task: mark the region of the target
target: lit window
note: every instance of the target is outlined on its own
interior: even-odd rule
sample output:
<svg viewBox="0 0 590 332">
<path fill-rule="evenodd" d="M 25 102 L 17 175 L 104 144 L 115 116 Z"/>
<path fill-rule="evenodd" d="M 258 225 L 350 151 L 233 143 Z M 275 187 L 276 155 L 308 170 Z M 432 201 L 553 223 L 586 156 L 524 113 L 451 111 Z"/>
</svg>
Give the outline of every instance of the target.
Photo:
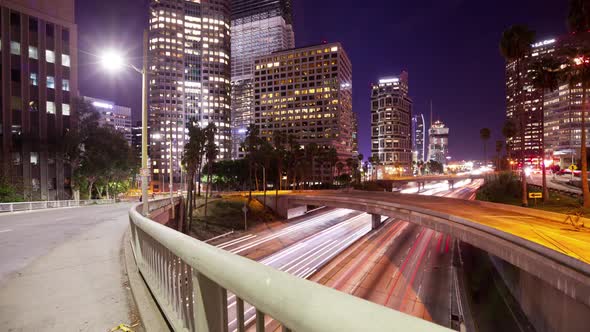
<svg viewBox="0 0 590 332">
<path fill-rule="evenodd" d="M 56 112 L 56 108 L 55 103 L 51 101 L 47 101 L 46 106 L 46 110 L 47 114 L 55 114 Z"/>
<path fill-rule="evenodd" d="M 10 45 L 11 53 L 12 54 L 16 55 L 20 55 L 20 43 L 18 42 L 11 41 Z"/>
<path fill-rule="evenodd" d="M 62 88 L 63 91 L 70 91 L 70 84 L 69 79 L 63 79 Z"/>
<path fill-rule="evenodd" d="M 62 115 L 65 116 L 69 116 L 70 114 L 70 105 L 68 104 L 62 104 Z"/>
<path fill-rule="evenodd" d="M 62 62 L 62 65 L 66 67 L 70 67 L 70 56 L 65 54 L 62 54 L 61 58 Z"/>
<path fill-rule="evenodd" d="M 55 78 L 52 76 L 47 76 L 47 88 L 54 89 L 55 89 Z"/>
<path fill-rule="evenodd" d="M 30 164 L 33 165 L 38 165 L 39 163 L 39 153 L 37 152 L 31 152 L 30 155 Z"/>
<path fill-rule="evenodd" d="M 46 50 L 46 61 L 49 63 L 55 63 L 55 52 L 50 50 Z"/>
<path fill-rule="evenodd" d="M 38 86 L 38 77 L 37 73 L 31 72 L 30 75 L 30 84 L 34 86 Z"/>
<path fill-rule="evenodd" d="M 38 50 L 37 48 L 33 46 L 29 46 L 28 51 L 29 58 L 36 59 L 38 59 Z"/>
</svg>

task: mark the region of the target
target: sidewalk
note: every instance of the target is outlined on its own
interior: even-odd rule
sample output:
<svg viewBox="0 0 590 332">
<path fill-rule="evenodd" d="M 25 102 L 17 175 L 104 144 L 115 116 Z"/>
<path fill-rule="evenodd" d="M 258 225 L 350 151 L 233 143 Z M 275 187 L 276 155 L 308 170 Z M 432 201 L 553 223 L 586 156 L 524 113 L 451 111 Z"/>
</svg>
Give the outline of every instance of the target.
<svg viewBox="0 0 590 332">
<path fill-rule="evenodd" d="M 114 327 L 122 323 L 131 325 L 137 320 L 125 270 L 123 252 L 123 239 L 129 225 L 127 214 L 121 212 L 120 217 L 105 220 L 70 238 L 13 275 L 0 286 L 0 331 L 109 331 Z"/>
</svg>

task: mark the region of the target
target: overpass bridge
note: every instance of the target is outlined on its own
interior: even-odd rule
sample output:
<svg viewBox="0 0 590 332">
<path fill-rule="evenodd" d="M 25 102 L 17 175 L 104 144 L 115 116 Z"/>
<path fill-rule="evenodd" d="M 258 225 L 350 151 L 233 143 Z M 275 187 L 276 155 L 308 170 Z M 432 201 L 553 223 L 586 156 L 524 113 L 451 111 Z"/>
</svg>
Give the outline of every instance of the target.
<svg viewBox="0 0 590 332">
<path fill-rule="evenodd" d="M 565 223 L 566 216 L 561 214 L 500 204 L 440 197 L 357 191 L 309 191 L 296 193 L 285 193 L 279 196 L 278 202 L 271 202 L 269 206 L 278 206 L 279 214 L 288 217 L 302 213 L 308 205 L 347 208 L 373 214 L 374 228 L 379 227 L 380 216 L 394 217 L 412 222 L 452 236 L 481 249 L 518 268 L 514 289 L 520 293 L 515 295 L 532 322 L 539 331 L 583 331 L 590 323 L 590 229 Z M 582 218 L 579 222 L 590 226 L 590 220 Z"/>
<path fill-rule="evenodd" d="M 440 175 L 418 176 L 411 176 L 399 177 L 388 179 L 380 179 L 376 181 L 376 182 L 381 184 L 388 188 L 393 189 L 399 188 L 410 183 L 416 183 L 419 189 L 424 188 L 426 183 L 435 182 L 443 182 L 445 181 L 449 183 L 449 187 L 453 188 L 454 184 L 460 181 L 465 180 L 484 179 L 488 174 L 464 174 L 462 175 Z"/>
</svg>

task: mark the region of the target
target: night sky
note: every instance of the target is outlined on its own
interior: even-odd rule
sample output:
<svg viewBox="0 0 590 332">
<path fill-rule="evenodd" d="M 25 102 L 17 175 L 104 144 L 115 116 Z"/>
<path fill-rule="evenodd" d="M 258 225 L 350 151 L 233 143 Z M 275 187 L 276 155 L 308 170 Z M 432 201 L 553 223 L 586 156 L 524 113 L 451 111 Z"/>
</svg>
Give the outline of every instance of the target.
<svg viewBox="0 0 590 332">
<path fill-rule="evenodd" d="M 367 158 L 370 153 L 370 85 L 381 77 L 395 75 L 404 69 L 409 72 L 411 96 L 414 102 L 414 112 L 423 112 L 428 123 L 430 99 L 434 106 L 434 120 L 441 119 L 450 129 L 450 153 L 454 160 L 476 158 L 482 158 L 482 145 L 478 131 L 483 127 L 488 127 L 493 131 L 489 149 L 493 149 L 495 139 L 501 139 L 501 127 L 504 121 L 504 61 L 499 52 L 498 43 L 503 30 L 513 24 L 525 24 L 537 32 L 537 39 L 547 39 L 566 33 L 567 0 L 505 0 L 483 1 L 455 0 L 371 0 L 362 2 L 337 0 L 293 0 L 296 44 L 302 46 L 329 41 L 341 41 L 353 63 L 353 77 L 354 109 L 359 119 L 359 141 L 361 153 Z M 140 66 L 142 31 L 147 25 L 147 0 L 77 0 L 77 19 L 81 52 L 100 53 L 101 49 L 115 47 L 125 52 Z M 132 107 L 135 115 L 139 115 L 141 104 L 141 81 L 137 73 L 130 71 L 113 76 L 101 70 L 92 56 L 81 53 L 79 76 L 81 94 L 111 100 L 121 105 Z"/>
</svg>

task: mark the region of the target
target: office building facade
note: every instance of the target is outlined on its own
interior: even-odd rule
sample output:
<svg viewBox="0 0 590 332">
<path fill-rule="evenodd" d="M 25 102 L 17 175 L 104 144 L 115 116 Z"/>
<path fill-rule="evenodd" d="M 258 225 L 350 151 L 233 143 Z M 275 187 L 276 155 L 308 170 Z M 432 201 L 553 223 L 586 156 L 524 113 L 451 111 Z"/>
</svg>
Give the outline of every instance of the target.
<svg viewBox="0 0 590 332">
<path fill-rule="evenodd" d="M 355 138 L 354 118 L 352 108 L 352 65 L 345 51 L 340 43 L 328 43 L 319 45 L 276 52 L 270 55 L 262 56 L 255 60 L 254 91 L 254 123 L 260 130 L 260 137 L 270 141 L 274 132 L 279 131 L 287 135 L 293 135 L 302 147 L 314 142 L 321 148 L 335 148 L 340 161 L 344 162 L 348 158 L 353 157 Z M 327 169 L 316 169 L 324 180 L 331 180 L 332 176 Z"/>
<path fill-rule="evenodd" d="M 205 1 L 179 0 L 150 0 L 149 35 L 149 94 L 150 158 L 153 189 L 157 191 L 166 190 L 163 185 L 169 182 L 169 156 L 172 152 L 173 181 L 179 183 L 181 176 L 180 164 L 190 124 L 204 127 L 213 122 L 217 128 L 215 138 L 219 151 L 218 159 L 229 159 L 231 150 L 231 136 L 230 81 L 231 77 L 230 58 L 230 42 L 231 0 Z"/>
<path fill-rule="evenodd" d="M 506 118 L 514 123 L 517 128 L 521 128 L 522 114 L 524 108 L 524 156 L 528 163 L 539 157 L 541 149 L 543 122 L 542 116 L 543 112 L 542 97 L 543 91 L 534 87 L 532 83 L 534 78 L 534 74 L 531 70 L 534 63 L 539 58 L 553 54 L 556 49 L 556 39 L 543 40 L 532 45 L 531 53 L 526 55 L 519 73 L 516 61 L 507 63 L 505 68 L 506 82 Z M 521 138 L 521 131 L 517 129 L 517 134 L 513 137 L 507 138 L 507 144 L 513 158 L 520 159 L 522 155 Z M 519 85 L 519 75 L 521 78 L 521 85 Z"/>
<path fill-rule="evenodd" d="M 294 48 L 294 35 L 292 21 L 291 0 L 264 0 L 260 1 L 244 0 L 234 0 L 232 4 L 232 24 L 231 61 L 232 73 L 231 77 L 232 91 L 231 99 L 232 119 L 232 158 L 237 159 L 243 158 L 245 154 L 241 146 L 245 138 L 248 126 L 253 122 L 254 92 L 254 61 L 257 57 L 270 54 L 276 51 Z"/>
<path fill-rule="evenodd" d="M 99 124 L 102 126 L 110 126 L 122 134 L 130 146 L 132 145 L 132 131 L 131 108 L 117 105 L 113 102 L 96 98 L 84 96 L 82 99 L 90 104 L 100 115 Z"/>
<path fill-rule="evenodd" d="M 412 147 L 415 156 L 416 162 L 425 162 L 426 151 L 425 150 L 426 134 L 424 116 L 423 114 L 415 114 L 412 118 Z"/>
<path fill-rule="evenodd" d="M 379 160 L 381 165 L 390 166 L 396 166 L 397 169 L 390 171 L 386 167 L 386 173 L 400 174 L 407 174 L 411 172 L 412 152 L 411 120 L 412 106 L 412 101 L 408 94 L 409 90 L 408 72 L 402 72 L 399 76 L 380 79 L 378 84 L 373 84 L 371 94 L 371 145 L 372 157 Z"/>
<path fill-rule="evenodd" d="M 56 200 L 72 198 L 71 184 L 72 169 L 63 159 L 64 136 L 75 126 L 75 110 L 73 106 L 77 93 L 77 28 L 75 23 L 74 0 L 36 1 L 14 0 L 2 0 L 0 4 L 0 15 L 1 39 L 0 43 L 1 71 L 1 84 L 0 99 L 2 105 L 0 131 L 2 142 L 2 176 L 27 200 Z"/>
<path fill-rule="evenodd" d="M 431 124 L 429 131 L 429 145 L 428 160 L 436 161 L 446 166 L 449 149 L 448 151 L 449 143 L 449 129 L 442 121 L 438 120 Z"/>
</svg>

